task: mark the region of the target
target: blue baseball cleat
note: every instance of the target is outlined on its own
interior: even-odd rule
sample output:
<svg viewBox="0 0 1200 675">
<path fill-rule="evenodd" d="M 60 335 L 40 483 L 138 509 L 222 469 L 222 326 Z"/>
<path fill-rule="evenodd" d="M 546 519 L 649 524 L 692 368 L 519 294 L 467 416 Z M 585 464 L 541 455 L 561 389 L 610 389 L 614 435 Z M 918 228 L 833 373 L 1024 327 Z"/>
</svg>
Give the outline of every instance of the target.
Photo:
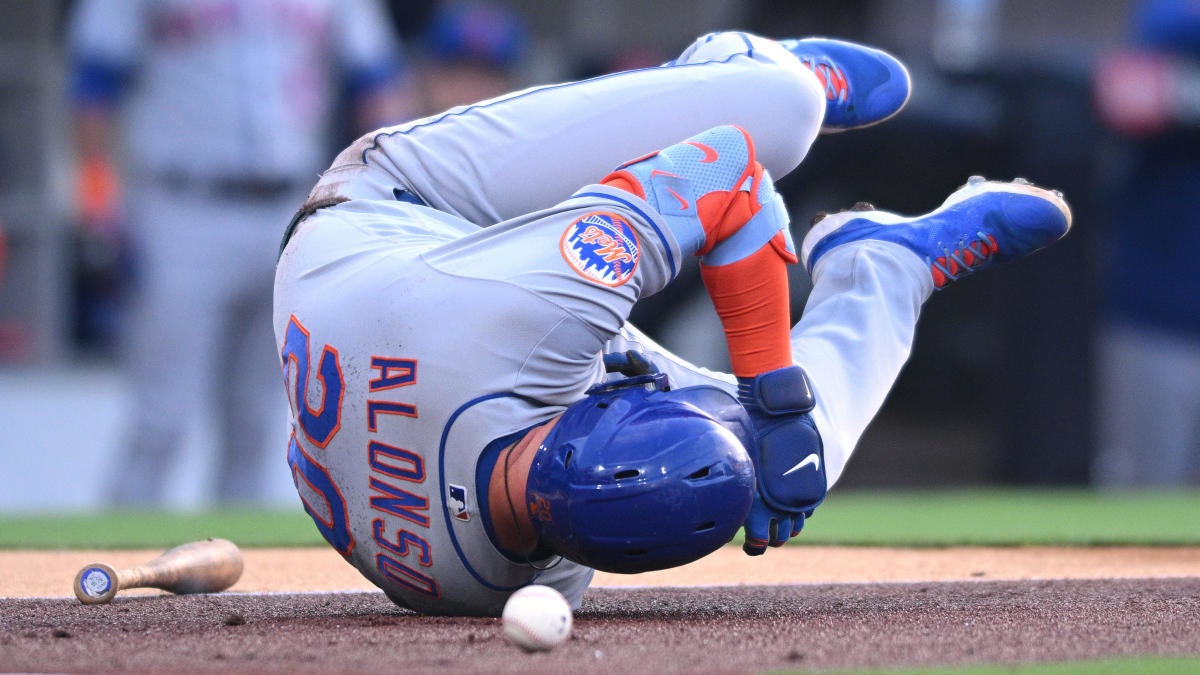
<svg viewBox="0 0 1200 675">
<path fill-rule="evenodd" d="M 860 203 L 850 210 L 830 215 L 819 214 L 802 244 L 801 259 L 810 273 L 824 254 L 840 245 L 865 240 L 891 242 L 908 248 L 929 266 L 935 288 L 939 289 L 953 281 L 995 263 L 1003 263 L 1037 251 L 1065 236 L 1071 227 L 1071 211 L 1060 192 L 1040 188 L 1019 177 L 1011 182 L 986 181 L 982 176 L 972 176 L 965 185 L 950 195 L 938 209 L 919 217 L 904 217 L 894 213 L 875 210 L 870 204 Z"/>
<path fill-rule="evenodd" d="M 826 111 L 821 132 L 827 134 L 861 128 L 880 123 L 898 114 L 906 104 L 911 94 L 911 79 L 905 66 L 897 59 L 884 51 L 849 42 L 823 38 L 784 39 L 779 41 L 819 78 L 826 92 Z"/>
</svg>

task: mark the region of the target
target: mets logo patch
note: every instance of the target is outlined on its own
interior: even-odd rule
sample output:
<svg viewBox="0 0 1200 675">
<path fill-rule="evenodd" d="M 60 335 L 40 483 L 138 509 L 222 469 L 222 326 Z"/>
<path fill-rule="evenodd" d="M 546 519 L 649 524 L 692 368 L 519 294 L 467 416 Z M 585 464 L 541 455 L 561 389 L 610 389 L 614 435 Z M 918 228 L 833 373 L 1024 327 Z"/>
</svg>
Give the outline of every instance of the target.
<svg viewBox="0 0 1200 675">
<path fill-rule="evenodd" d="M 635 232 L 627 220 L 617 214 L 605 212 L 594 212 L 583 216 L 575 221 L 565 230 L 560 241 L 561 254 L 567 263 L 579 274 L 586 279 L 610 287 L 616 287 L 626 283 L 633 275 L 639 259 L 639 243 Z"/>
</svg>

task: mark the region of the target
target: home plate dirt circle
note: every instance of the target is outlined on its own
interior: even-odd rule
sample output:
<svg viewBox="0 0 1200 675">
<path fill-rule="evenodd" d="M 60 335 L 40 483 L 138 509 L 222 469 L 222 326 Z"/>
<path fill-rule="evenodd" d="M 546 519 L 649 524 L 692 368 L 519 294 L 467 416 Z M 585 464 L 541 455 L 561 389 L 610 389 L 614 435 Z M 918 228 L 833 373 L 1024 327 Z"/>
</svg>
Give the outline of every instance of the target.
<svg viewBox="0 0 1200 675">
<path fill-rule="evenodd" d="M 107 605 L 84 606 L 68 594 L 76 567 L 98 559 L 118 566 L 144 562 L 146 552 L 7 552 L 0 559 L 7 573 L 0 583 L 0 671 L 184 672 L 547 672 L 570 668 L 573 673 L 654 672 L 730 672 L 1063 661 L 1130 655 L 1200 656 L 1200 550 L 1187 548 L 895 550 L 797 546 L 769 552 L 760 559 L 746 559 L 736 548 L 674 572 L 685 576 L 600 577 L 577 613 L 571 639 L 551 652 L 527 654 L 505 639 L 498 618 L 421 617 L 395 606 L 379 592 L 355 586 L 357 573 L 330 551 L 300 549 L 246 550 L 246 572 L 231 592 L 190 596 L 130 592 Z M 294 578 L 312 579 L 314 569 L 324 574 L 330 556 L 335 577 L 306 586 L 274 587 L 290 565 L 301 569 Z M 812 579 L 836 570 L 864 575 L 857 581 Z M 39 591 L 43 571 L 56 577 L 58 590 Z M 49 569 L 56 564 L 69 571 L 65 576 Z M 1019 560 L 1032 568 L 1018 575 Z"/>
</svg>

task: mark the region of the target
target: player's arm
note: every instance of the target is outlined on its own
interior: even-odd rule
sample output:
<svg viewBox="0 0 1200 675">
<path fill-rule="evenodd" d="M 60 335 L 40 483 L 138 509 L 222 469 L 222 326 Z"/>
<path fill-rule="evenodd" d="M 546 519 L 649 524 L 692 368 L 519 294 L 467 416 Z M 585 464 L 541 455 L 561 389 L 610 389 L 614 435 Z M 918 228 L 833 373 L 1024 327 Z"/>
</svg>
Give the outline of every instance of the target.
<svg viewBox="0 0 1200 675">
<path fill-rule="evenodd" d="M 757 493 L 745 526 L 744 551 L 749 555 L 761 555 L 768 546 L 780 546 L 802 530 L 804 521 L 823 500 L 827 489 L 822 443 L 810 414 L 816 402 L 805 371 L 793 362 L 790 346 L 790 307 L 787 265 L 797 262 L 787 225 L 787 215 L 780 199 L 772 190 L 772 196 L 761 200 L 762 211 L 747 214 L 745 230 L 764 220 L 781 221 L 783 225 L 767 242 L 748 254 L 734 237 L 716 246 L 701 259 L 701 277 L 719 315 L 738 387 L 737 397 L 750 415 L 755 428 L 755 445 L 749 450 L 756 470 Z"/>
<path fill-rule="evenodd" d="M 82 224 L 86 229 L 108 231 L 115 225 L 119 196 L 119 184 L 115 158 L 118 106 L 133 74 L 137 58 L 144 46 L 144 3 L 137 0 L 81 0 L 74 9 L 69 29 L 70 74 L 68 95 L 71 103 L 77 166 L 77 206 Z"/>
<path fill-rule="evenodd" d="M 632 192 L 657 209 L 683 250 L 701 257 L 701 276 L 721 322 L 738 388 L 738 399 L 749 414 L 756 432 L 748 450 L 755 467 L 758 489 L 746 523 L 746 553 L 761 554 L 768 545 L 780 546 L 801 529 L 805 517 L 824 499 L 826 484 L 821 442 L 810 416 L 814 398 L 803 370 L 793 362 L 790 340 L 790 308 L 787 265 L 797 261 L 785 206 L 775 190 L 769 174 L 756 160 L 750 134 L 740 127 L 726 126 L 711 129 L 683 142 L 622 165 L 602 181 L 607 186 Z"/>
<path fill-rule="evenodd" d="M 74 115 L 75 141 L 77 152 L 76 192 L 78 213 L 81 225 L 90 230 L 109 230 L 117 219 L 119 196 L 119 180 L 112 148 L 115 134 L 115 115 L 113 109 L 108 107 L 90 106 L 77 109 Z"/>
<path fill-rule="evenodd" d="M 618 334 L 605 345 L 605 353 L 621 353 L 632 351 L 642 354 L 652 363 L 657 372 L 665 373 L 673 387 L 678 388 L 701 385 L 717 386 L 736 396 L 737 390 L 737 380 L 732 374 L 700 367 L 684 359 L 672 352 L 644 333 L 631 323 L 625 323 Z"/>
<path fill-rule="evenodd" d="M 805 520 L 824 499 L 827 485 L 821 440 L 810 414 L 816 402 L 806 374 L 792 359 L 790 348 L 790 319 L 786 265 L 796 260 L 782 234 L 751 255 L 733 263 L 722 265 L 701 264 L 702 278 L 720 317 L 738 386 L 738 398 L 750 415 L 755 427 L 755 447 L 749 449 L 755 466 L 758 491 L 745 526 L 744 551 L 749 555 L 761 555 L 768 546 L 780 546 L 801 531 Z"/>
</svg>

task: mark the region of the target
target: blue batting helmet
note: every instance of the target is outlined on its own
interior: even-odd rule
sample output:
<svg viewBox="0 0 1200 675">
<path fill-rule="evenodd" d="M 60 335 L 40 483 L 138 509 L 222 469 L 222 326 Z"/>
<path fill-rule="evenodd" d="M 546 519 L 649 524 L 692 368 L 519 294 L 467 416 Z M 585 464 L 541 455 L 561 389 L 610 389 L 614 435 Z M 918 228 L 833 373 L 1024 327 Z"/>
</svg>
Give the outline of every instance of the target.
<svg viewBox="0 0 1200 675">
<path fill-rule="evenodd" d="M 697 560 L 727 543 L 746 520 L 755 492 L 755 473 L 746 448 L 753 440 L 749 416 L 733 396 L 715 387 L 703 386 L 670 390 L 663 373 L 634 377 L 592 388 L 585 399 L 569 406 L 537 451 L 527 483 L 527 504 L 542 544 L 565 558 L 604 572 L 635 573 L 678 566 Z"/>
</svg>

